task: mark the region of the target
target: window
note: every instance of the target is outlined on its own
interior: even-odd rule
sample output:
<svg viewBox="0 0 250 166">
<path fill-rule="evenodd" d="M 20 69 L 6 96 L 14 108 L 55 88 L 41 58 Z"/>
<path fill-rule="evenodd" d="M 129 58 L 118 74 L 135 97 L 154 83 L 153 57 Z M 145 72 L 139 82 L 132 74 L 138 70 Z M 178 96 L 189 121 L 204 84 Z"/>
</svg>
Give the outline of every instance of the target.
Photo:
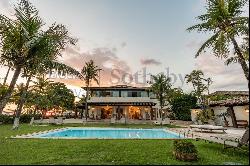
<svg viewBox="0 0 250 166">
<path fill-rule="evenodd" d="M 126 91 L 121 91 L 121 97 L 128 97 L 128 92 Z"/>
<path fill-rule="evenodd" d="M 141 93 L 141 97 L 148 97 L 148 93 L 146 91 L 142 91 Z"/>
<path fill-rule="evenodd" d="M 132 97 L 138 97 L 137 94 L 139 92 L 132 92 Z"/>
<path fill-rule="evenodd" d="M 152 98 L 156 98 L 156 96 L 153 92 L 149 92 L 149 97 Z"/>
</svg>

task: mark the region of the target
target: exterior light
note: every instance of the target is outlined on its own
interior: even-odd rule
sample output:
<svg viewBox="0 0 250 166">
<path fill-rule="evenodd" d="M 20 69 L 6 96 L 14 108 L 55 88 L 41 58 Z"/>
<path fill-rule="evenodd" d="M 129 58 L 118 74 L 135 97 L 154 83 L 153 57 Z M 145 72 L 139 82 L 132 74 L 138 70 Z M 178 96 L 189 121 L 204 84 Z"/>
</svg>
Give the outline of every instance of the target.
<svg viewBox="0 0 250 166">
<path fill-rule="evenodd" d="M 246 107 L 245 109 L 246 113 L 249 113 L 249 107 Z"/>
</svg>

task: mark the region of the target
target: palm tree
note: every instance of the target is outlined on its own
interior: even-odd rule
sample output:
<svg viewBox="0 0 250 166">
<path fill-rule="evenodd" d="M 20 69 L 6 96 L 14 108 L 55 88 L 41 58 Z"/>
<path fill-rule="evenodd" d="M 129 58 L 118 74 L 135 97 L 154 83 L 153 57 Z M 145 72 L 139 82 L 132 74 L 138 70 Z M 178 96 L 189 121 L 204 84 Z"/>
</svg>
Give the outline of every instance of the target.
<svg viewBox="0 0 250 166">
<path fill-rule="evenodd" d="M 171 79 L 162 73 L 160 73 L 156 75 L 152 75 L 152 80 L 150 90 L 156 95 L 156 99 L 159 101 L 160 107 L 160 115 L 162 118 L 163 107 L 167 104 L 168 100 L 171 90 L 172 85 L 171 84 Z"/>
<path fill-rule="evenodd" d="M 5 74 L 3 85 L 5 85 L 7 81 L 9 73 L 11 69 L 11 67 L 9 65 L 8 68 L 6 75 Z"/>
<path fill-rule="evenodd" d="M 89 90 L 92 80 L 93 80 L 98 84 L 99 84 L 98 77 L 99 75 L 98 74 L 101 69 L 97 66 L 95 65 L 93 60 L 89 60 L 91 61 L 85 63 L 84 67 L 82 69 L 80 75 L 81 73 L 80 78 L 84 80 L 86 88 L 85 106 L 85 117 L 87 121 L 88 109 L 88 104 L 87 102 L 89 98 L 89 94 L 90 88 Z M 81 118 L 83 118 L 82 114 L 81 113 Z"/>
<path fill-rule="evenodd" d="M 8 101 L 12 93 L 17 80 L 21 72 L 25 72 L 28 67 L 30 69 L 38 64 L 42 61 L 55 59 L 56 57 L 60 56 L 60 51 L 64 49 L 68 44 L 75 44 L 76 40 L 68 36 L 68 31 L 64 25 L 60 25 L 53 24 L 45 31 L 42 30 L 44 24 L 41 19 L 38 15 L 37 9 L 30 3 L 26 0 L 21 0 L 19 4 L 15 8 L 15 13 L 16 19 L 12 20 L 3 15 L 0 15 L 0 38 L 2 42 L 2 52 L 0 60 L 9 64 L 15 69 L 8 91 L 0 97 L 0 114 Z"/>
<path fill-rule="evenodd" d="M 18 123 L 22 110 L 22 109 L 26 100 L 27 91 L 32 78 L 33 77 L 37 75 L 42 75 L 47 73 L 54 69 L 55 71 L 56 69 L 58 73 L 65 74 L 70 74 L 74 75 L 79 76 L 79 72 L 69 66 L 66 65 L 49 59 L 45 59 L 38 64 L 34 66 L 33 64 L 31 68 L 27 68 L 30 66 L 28 66 L 24 69 L 25 73 L 24 76 L 27 77 L 27 81 L 25 86 L 23 89 L 18 102 L 17 105 L 15 121 L 16 122 L 13 127 L 13 129 L 17 129 L 19 126 L 18 127 L 19 121 Z"/>
<path fill-rule="evenodd" d="M 44 116 L 45 111 L 50 108 L 52 104 L 52 102 L 49 98 L 48 93 L 48 89 L 50 85 L 53 81 L 51 81 L 47 78 L 44 77 L 44 75 L 41 75 L 36 78 L 36 81 L 33 81 L 34 85 L 31 86 L 29 92 L 30 90 L 31 97 L 27 100 L 32 100 L 28 102 L 32 102 L 35 107 L 35 111 L 39 110 L 40 111 L 41 111 Z"/>
<path fill-rule="evenodd" d="M 206 10 L 208 11 L 204 14 L 197 17 L 202 23 L 193 26 L 186 29 L 189 31 L 197 30 L 199 32 L 210 32 L 214 34 L 202 45 L 198 51 L 195 56 L 198 57 L 207 47 L 212 47 L 214 53 L 217 57 L 228 58 L 229 51 L 231 46 L 233 46 L 235 54 L 236 54 L 238 62 L 241 66 L 245 76 L 248 82 L 248 88 L 249 86 L 249 68 L 247 64 L 247 60 L 244 56 L 244 51 L 240 46 L 236 39 L 241 38 L 247 34 L 249 30 L 249 18 L 241 15 L 243 13 L 242 8 L 247 4 L 248 0 L 207 0 L 207 5 Z"/>
</svg>

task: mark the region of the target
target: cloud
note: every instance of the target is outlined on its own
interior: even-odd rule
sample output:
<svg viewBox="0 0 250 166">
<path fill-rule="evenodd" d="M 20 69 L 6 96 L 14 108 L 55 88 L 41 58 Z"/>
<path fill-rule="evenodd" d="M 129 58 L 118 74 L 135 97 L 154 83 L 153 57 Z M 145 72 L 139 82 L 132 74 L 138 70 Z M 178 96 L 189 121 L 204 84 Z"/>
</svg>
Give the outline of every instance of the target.
<svg viewBox="0 0 250 166">
<path fill-rule="evenodd" d="M 142 65 L 159 65 L 162 63 L 154 59 L 141 59 L 140 61 Z"/>
<path fill-rule="evenodd" d="M 13 6 L 12 1 L 8 0 L 0 0 L 0 7 L 1 11 L 0 9 L 0 14 L 2 14 L 10 18 L 15 18 L 14 13 L 14 9 L 11 7 Z"/>
<path fill-rule="evenodd" d="M 112 73 L 115 73 L 116 76 L 120 78 L 126 73 L 132 72 L 131 71 L 131 69 L 129 65 L 125 61 L 120 59 L 116 54 L 113 49 L 105 48 L 96 48 L 88 52 L 80 52 L 72 47 L 67 47 L 63 54 L 62 58 L 60 60 L 61 62 L 66 64 L 80 71 L 86 62 L 90 60 L 93 60 L 98 67 L 102 69 L 101 72 L 101 79 L 100 77 L 101 86 L 108 86 L 112 85 L 112 80 L 114 80 Z M 84 81 L 82 81 L 78 79 L 68 78 L 66 77 L 61 79 L 58 78 L 53 80 L 63 82 L 70 85 L 77 86 L 84 86 Z M 94 82 L 92 86 L 97 86 Z"/>
<path fill-rule="evenodd" d="M 196 68 L 202 70 L 207 77 L 211 77 L 213 81 L 211 88 L 212 91 L 221 90 L 247 90 L 247 82 L 240 64 L 237 63 L 227 66 L 223 63 L 226 60 L 217 58 L 215 56 L 205 54 L 207 55 L 202 55 L 197 58 L 196 61 L 196 65 L 195 63 Z"/>
<path fill-rule="evenodd" d="M 186 44 L 186 48 L 187 46 L 188 48 L 193 50 L 193 49 L 197 50 L 195 49 L 199 49 L 204 42 L 202 41 L 198 42 L 194 40 L 193 40 Z"/>
<path fill-rule="evenodd" d="M 10 5 L 9 0 L 0 0 L 0 6 L 3 8 L 8 8 Z"/>
<path fill-rule="evenodd" d="M 122 42 L 121 45 L 122 49 L 123 48 L 127 46 L 127 43 L 126 42 Z"/>
</svg>

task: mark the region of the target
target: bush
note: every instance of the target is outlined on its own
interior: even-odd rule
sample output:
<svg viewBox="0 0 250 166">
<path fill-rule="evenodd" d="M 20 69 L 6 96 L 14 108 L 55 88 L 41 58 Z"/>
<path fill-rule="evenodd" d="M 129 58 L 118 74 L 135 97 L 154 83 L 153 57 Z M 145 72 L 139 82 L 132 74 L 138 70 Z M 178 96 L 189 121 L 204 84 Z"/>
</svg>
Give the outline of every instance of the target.
<svg viewBox="0 0 250 166">
<path fill-rule="evenodd" d="M 11 124 L 15 121 L 13 121 L 13 117 L 8 115 L 0 115 L 0 122 L 2 122 L 4 124 Z"/>
<path fill-rule="evenodd" d="M 35 120 L 39 119 L 43 116 L 40 114 L 35 114 L 37 115 L 31 114 L 22 114 L 20 117 L 20 123 L 30 123 L 32 117 L 34 117 Z"/>
<path fill-rule="evenodd" d="M 41 117 L 41 115 L 39 114 L 34 115 L 32 114 L 22 114 L 20 117 L 19 121 L 21 122 L 19 123 L 29 123 L 32 117 L 34 117 L 34 119 L 40 119 Z M 8 115 L 0 115 L 0 122 L 2 122 L 4 124 L 13 124 L 14 120 L 15 117 Z"/>
<path fill-rule="evenodd" d="M 184 161 L 194 161 L 198 159 L 198 155 L 197 154 L 198 152 L 195 146 L 192 142 L 185 140 L 175 140 L 174 143 L 174 149 L 173 153 L 176 158 L 176 159 Z"/>
<path fill-rule="evenodd" d="M 206 109 L 201 111 L 197 114 L 196 120 L 198 121 L 199 119 L 204 125 L 204 123 L 208 123 L 208 120 L 214 120 L 215 118 L 213 111 L 210 109 Z"/>
<path fill-rule="evenodd" d="M 191 94 L 182 94 L 179 96 L 174 97 L 170 103 L 171 105 L 171 112 L 174 113 L 176 119 L 179 120 L 190 121 L 191 119 L 191 109 L 196 107 L 197 99 L 196 97 Z"/>
</svg>

